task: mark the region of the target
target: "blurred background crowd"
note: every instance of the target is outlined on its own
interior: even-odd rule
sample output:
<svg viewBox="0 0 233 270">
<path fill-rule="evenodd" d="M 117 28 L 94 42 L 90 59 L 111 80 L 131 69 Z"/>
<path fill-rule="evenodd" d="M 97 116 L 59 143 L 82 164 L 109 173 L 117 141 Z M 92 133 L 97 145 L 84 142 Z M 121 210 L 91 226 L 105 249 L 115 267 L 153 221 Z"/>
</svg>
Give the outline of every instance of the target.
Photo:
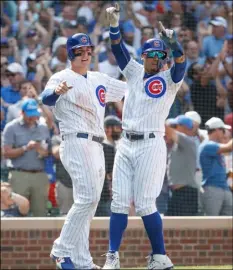
<svg viewBox="0 0 233 270">
<path fill-rule="evenodd" d="M 114 1 L 67 1 L 63 0 L 29 1 L 6 1 L 2 0 L 0 22 L 1 30 L 1 153 L 1 216 L 53 216 L 66 215 L 72 204 L 72 183 L 59 158 L 59 145 L 61 140 L 58 125 L 53 113 L 53 109 L 41 104 L 40 94 L 51 75 L 70 66 L 66 50 L 67 37 L 79 32 L 89 34 L 95 46 L 91 70 L 103 72 L 115 78 L 123 80 L 111 50 L 109 38 L 109 27 L 105 15 L 106 8 L 112 5 Z M 201 149 L 202 142 L 210 140 L 227 145 L 232 137 L 233 97 L 232 71 L 233 35 L 232 1 L 181 1 L 119 1 L 121 7 L 120 26 L 124 42 L 132 57 L 141 64 L 141 46 L 149 38 L 158 37 L 158 21 L 162 21 L 166 28 L 174 29 L 187 57 L 187 68 L 185 78 L 171 109 L 166 124 L 166 140 L 168 149 L 167 170 L 162 191 L 157 201 L 158 210 L 165 215 L 232 215 L 232 149 L 223 155 L 207 149 L 207 153 L 212 159 L 210 167 L 200 160 L 200 156 L 206 155 Z M 106 160 L 106 177 L 101 199 L 95 216 L 109 216 L 110 212 L 112 171 L 117 144 L 121 134 L 122 101 L 118 103 L 110 103 L 106 105 L 105 128 L 107 139 L 104 143 L 104 149 Z M 209 185 L 215 189 L 209 192 L 203 192 L 208 184 L 202 170 L 212 178 Z M 164 68 L 168 68 L 174 63 L 170 52 Z M 211 199 L 220 202 L 214 208 Z M 208 132 L 206 129 L 206 122 L 211 119 Z M 224 123 L 231 126 L 225 129 Z M 133 204 L 131 215 L 134 215 Z"/>
</svg>

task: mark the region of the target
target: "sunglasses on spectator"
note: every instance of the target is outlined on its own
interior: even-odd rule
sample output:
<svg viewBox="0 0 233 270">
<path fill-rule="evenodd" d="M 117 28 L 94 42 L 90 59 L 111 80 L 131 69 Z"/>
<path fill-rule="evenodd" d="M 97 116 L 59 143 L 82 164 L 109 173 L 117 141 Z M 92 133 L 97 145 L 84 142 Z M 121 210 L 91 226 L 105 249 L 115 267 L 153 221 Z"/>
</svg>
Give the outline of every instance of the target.
<svg viewBox="0 0 233 270">
<path fill-rule="evenodd" d="M 145 54 L 147 58 L 151 58 L 158 57 L 156 58 L 161 59 L 164 60 L 166 58 L 167 54 L 165 52 L 161 51 L 150 51 L 145 53 L 143 54 Z"/>
</svg>

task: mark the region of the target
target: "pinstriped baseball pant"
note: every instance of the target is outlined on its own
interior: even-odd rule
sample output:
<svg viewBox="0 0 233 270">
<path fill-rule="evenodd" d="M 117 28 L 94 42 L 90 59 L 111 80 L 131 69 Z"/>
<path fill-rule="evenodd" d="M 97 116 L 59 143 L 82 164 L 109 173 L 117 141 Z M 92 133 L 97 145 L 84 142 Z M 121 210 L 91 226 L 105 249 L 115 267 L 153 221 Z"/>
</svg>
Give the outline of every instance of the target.
<svg viewBox="0 0 233 270">
<path fill-rule="evenodd" d="M 149 215 L 157 211 L 155 200 L 159 195 L 161 191 L 166 168 L 166 158 L 167 150 L 163 135 L 159 133 L 155 133 L 155 138 L 141 140 L 135 141 L 131 141 L 123 137 L 119 143 L 115 159 L 113 171 L 113 182 L 112 186 L 113 192 L 113 200 L 111 206 L 111 212 L 120 213 L 128 214 L 129 212 L 131 200 L 134 202 L 136 213 L 140 216 Z"/>
<path fill-rule="evenodd" d="M 93 263 L 89 248 L 89 239 L 90 223 L 95 213 L 99 201 L 103 186 L 105 173 L 105 166 L 103 148 L 102 144 L 74 136 L 70 136 L 68 140 L 62 141 L 60 148 L 60 157 L 63 164 L 72 179 L 73 187 L 73 193 L 74 203 L 68 213 L 59 238 L 55 240 L 52 250 L 52 254 L 58 257 L 70 257 L 77 269 L 91 269 Z"/>
</svg>

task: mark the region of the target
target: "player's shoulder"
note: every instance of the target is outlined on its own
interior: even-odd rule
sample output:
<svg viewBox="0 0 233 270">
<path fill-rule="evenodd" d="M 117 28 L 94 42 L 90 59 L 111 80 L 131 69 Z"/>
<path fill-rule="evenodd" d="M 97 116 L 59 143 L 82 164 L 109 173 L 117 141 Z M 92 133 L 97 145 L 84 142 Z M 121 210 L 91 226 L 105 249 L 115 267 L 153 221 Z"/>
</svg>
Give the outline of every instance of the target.
<svg viewBox="0 0 233 270">
<path fill-rule="evenodd" d="M 90 77 L 92 79 L 106 79 L 111 78 L 106 74 L 101 72 L 95 71 L 88 71 L 88 77 Z"/>
<path fill-rule="evenodd" d="M 61 78 L 65 76 L 67 76 L 67 74 L 71 75 L 71 70 L 67 68 L 65 69 L 64 69 L 53 74 L 51 77 L 56 78 Z"/>
</svg>

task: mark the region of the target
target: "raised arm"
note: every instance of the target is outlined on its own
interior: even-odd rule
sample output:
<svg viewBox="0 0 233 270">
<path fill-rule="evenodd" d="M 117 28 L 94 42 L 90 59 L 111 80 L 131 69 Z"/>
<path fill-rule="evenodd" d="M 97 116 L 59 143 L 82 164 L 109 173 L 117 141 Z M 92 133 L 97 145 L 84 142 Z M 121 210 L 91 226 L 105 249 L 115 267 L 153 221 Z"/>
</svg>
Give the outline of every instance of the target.
<svg viewBox="0 0 233 270">
<path fill-rule="evenodd" d="M 116 2 L 115 7 L 110 7 L 106 9 L 106 11 L 107 17 L 110 23 L 110 33 L 111 45 L 112 51 L 121 70 L 125 70 L 124 69 L 130 60 L 130 55 L 123 42 L 121 36 L 119 26 L 119 19 L 120 15 L 119 10 L 120 12 L 119 4 L 117 3 Z"/>
<path fill-rule="evenodd" d="M 174 30 L 169 29 L 165 29 L 162 23 L 160 21 L 159 24 L 160 38 L 163 40 L 167 47 L 171 49 L 173 57 L 174 57 L 174 64 L 171 69 L 171 76 L 174 83 L 177 83 L 183 79 L 185 74 L 186 66 L 186 57 L 185 57 L 183 49 L 181 45 L 177 40 L 176 35 Z"/>
</svg>

